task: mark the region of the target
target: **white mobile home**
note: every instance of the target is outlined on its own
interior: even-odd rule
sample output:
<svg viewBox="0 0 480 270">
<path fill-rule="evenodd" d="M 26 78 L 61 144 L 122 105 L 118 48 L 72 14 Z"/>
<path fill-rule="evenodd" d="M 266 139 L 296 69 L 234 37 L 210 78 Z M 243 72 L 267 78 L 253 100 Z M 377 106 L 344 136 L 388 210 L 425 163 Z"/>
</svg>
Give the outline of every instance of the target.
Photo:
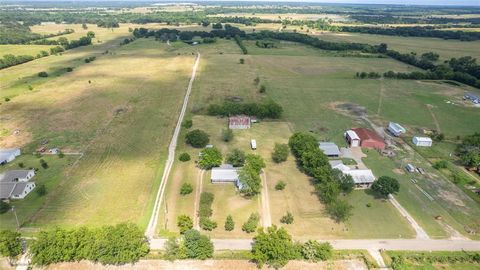
<svg viewBox="0 0 480 270">
<path fill-rule="evenodd" d="M 431 147 L 432 145 L 432 139 L 428 137 L 421 137 L 415 136 L 414 138 L 413 136 L 412 142 L 413 142 L 415 146 L 426 147 Z"/>
<path fill-rule="evenodd" d="M 0 149 L 0 164 L 5 164 L 14 160 L 15 158 L 21 154 L 21 153 L 20 149 L 16 148 L 12 149 Z"/>
</svg>

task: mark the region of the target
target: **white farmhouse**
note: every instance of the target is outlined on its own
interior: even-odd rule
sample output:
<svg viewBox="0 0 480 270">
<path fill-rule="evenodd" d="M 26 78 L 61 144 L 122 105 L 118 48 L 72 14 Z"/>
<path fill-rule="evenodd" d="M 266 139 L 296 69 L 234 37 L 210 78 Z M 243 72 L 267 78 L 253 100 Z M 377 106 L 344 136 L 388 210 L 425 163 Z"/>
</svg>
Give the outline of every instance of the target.
<svg viewBox="0 0 480 270">
<path fill-rule="evenodd" d="M 35 170 L 13 170 L 0 174 L 0 200 L 15 199 L 23 199 L 36 187 L 35 183 L 30 181 L 35 175 Z"/>
<path fill-rule="evenodd" d="M 412 141 L 415 146 L 426 147 L 431 147 L 432 145 L 432 139 L 428 137 L 420 137 L 417 136 L 413 137 Z"/>
</svg>

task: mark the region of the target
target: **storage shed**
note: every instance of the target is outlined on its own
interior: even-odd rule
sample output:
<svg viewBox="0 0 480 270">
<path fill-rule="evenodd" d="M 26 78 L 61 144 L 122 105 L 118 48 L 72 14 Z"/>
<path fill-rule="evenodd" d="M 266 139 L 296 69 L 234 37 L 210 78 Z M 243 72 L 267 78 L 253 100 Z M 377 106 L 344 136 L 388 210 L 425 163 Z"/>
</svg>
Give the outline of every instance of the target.
<svg viewBox="0 0 480 270">
<path fill-rule="evenodd" d="M 352 130 L 348 130 L 344 135 L 346 140 L 350 146 L 351 147 L 359 147 L 360 145 L 360 139 L 356 132 Z"/>
<path fill-rule="evenodd" d="M 414 137 L 413 137 L 412 141 L 414 144 L 414 145 L 422 147 L 431 147 L 433 142 L 431 138 L 429 137 L 420 137 L 416 136 Z"/>
<path fill-rule="evenodd" d="M 331 157 L 338 157 L 340 156 L 340 152 L 339 148 L 335 143 L 331 142 L 319 142 L 319 147 L 326 156 Z"/>
<path fill-rule="evenodd" d="M 405 128 L 404 128 L 400 125 L 399 124 L 394 122 L 390 122 L 387 129 L 391 134 L 397 137 L 398 137 L 406 132 Z"/>
<path fill-rule="evenodd" d="M 246 129 L 250 128 L 251 124 L 251 122 L 250 117 L 246 116 L 231 116 L 233 117 L 229 117 L 229 128 L 232 129 Z"/>
</svg>

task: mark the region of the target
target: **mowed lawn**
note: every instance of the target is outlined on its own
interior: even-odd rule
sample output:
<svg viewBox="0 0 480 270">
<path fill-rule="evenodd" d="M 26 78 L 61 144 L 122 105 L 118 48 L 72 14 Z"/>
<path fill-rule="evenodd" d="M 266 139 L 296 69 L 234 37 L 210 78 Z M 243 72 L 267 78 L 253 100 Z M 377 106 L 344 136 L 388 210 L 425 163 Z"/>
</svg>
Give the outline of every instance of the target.
<svg viewBox="0 0 480 270">
<path fill-rule="evenodd" d="M 94 62 L 80 65 L 72 72 L 56 77 L 49 77 L 34 91 L 17 96 L 9 102 L 0 105 L 0 114 L 5 117 L 3 121 L 10 129 L 19 128 L 28 135 L 23 142 L 26 149 L 36 149 L 40 140 L 49 139 L 49 145 L 69 151 L 83 152 L 84 156 L 76 164 L 61 173 L 58 186 L 48 194 L 44 205 L 31 219 L 27 226 L 42 226 L 60 225 L 67 226 L 112 224 L 129 221 L 145 226 L 148 221 L 154 197 L 160 180 L 167 148 L 183 99 L 195 56 L 184 54 L 179 55 L 166 52 L 166 45 L 150 39 L 141 39 L 119 48 L 112 47 L 109 54 L 99 54 Z M 10 136 L 5 136 L 0 143 L 7 145 L 10 141 Z"/>
</svg>

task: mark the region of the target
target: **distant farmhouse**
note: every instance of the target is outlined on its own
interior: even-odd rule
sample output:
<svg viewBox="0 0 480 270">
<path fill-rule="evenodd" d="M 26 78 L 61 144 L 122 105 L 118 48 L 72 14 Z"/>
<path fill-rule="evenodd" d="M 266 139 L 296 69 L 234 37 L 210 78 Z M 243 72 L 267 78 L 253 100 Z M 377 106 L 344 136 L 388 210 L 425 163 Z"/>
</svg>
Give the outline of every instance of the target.
<svg viewBox="0 0 480 270">
<path fill-rule="evenodd" d="M 249 129 L 251 126 L 251 121 L 250 117 L 246 116 L 231 116 L 233 117 L 229 117 L 229 129 Z"/>
<path fill-rule="evenodd" d="M 413 137 L 412 141 L 415 146 L 427 147 L 431 147 L 432 145 L 432 139 L 429 137 L 422 137 L 417 136 Z"/>
<path fill-rule="evenodd" d="M 352 147 L 358 147 L 358 146 L 366 148 L 373 148 L 383 150 L 385 147 L 385 143 L 382 137 L 381 137 L 375 132 L 369 129 L 363 128 L 354 128 L 349 130 L 345 133 L 345 137 L 351 148 Z"/>
<path fill-rule="evenodd" d="M 387 129 L 391 134 L 397 137 L 398 137 L 406 132 L 406 129 L 400 125 L 396 123 L 392 122 L 390 122 Z"/>
<path fill-rule="evenodd" d="M 34 182 L 30 181 L 35 175 L 35 170 L 13 170 L 0 174 L 0 200 L 17 199 L 22 199 L 26 197 L 36 186 Z"/>
<path fill-rule="evenodd" d="M 229 164 L 224 164 L 219 167 L 216 167 L 212 168 L 211 173 L 211 182 L 214 183 L 234 183 L 237 188 L 242 189 L 242 185 L 239 179 L 238 170 L 231 165 Z"/>
<path fill-rule="evenodd" d="M 352 169 L 349 167 L 343 164 L 344 163 L 340 160 L 331 160 L 329 162 L 332 169 L 336 169 L 340 170 L 343 174 L 350 175 L 352 178 L 355 184 L 355 188 L 360 189 L 370 188 L 373 183 L 375 180 L 375 176 L 374 176 L 372 171 L 368 169 Z"/>
<path fill-rule="evenodd" d="M 326 156 L 331 157 L 338 157 L 340 156 L 340 152 L 339 148 L 335 143 L 331 142 L 319 142 L 319 147 Z"/>
<path fill-rule="evenodd" d="M 480 97 L 479 97 L 476 95 L 472 93 L 465 93 L 464 98 L 464 99 L 472 101 L 475 104 L 480 104 Z"/>
<path fill-rule="evenodd" d="M 21 153 L 20 149 L 16 148 L 12 148 L 14 149 L 0 149 L 0 164 L 5 164 L 14 160 L 15 158 L 21 154 Z"/>
</svg>

